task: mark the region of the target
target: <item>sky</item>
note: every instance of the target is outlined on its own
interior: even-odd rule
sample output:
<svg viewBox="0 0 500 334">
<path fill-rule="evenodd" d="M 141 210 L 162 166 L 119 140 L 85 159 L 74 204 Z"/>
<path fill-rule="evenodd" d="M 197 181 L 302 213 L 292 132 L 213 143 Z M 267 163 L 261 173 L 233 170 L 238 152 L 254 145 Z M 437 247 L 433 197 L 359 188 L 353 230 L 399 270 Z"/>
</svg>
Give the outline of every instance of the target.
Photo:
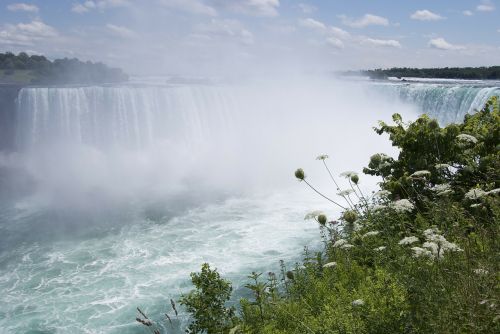
<svg viewBox="0 0 500 334">
<path fill-rule="evenodd" d="M 249 73 L 270 73 L 282 71 L 316 72 L 338 70 L 380 68 L 398 66 L 427 67 L 500 65 L 500 0 L 66 0 L 35 0 L 23 2 L 0 0 L 0 51 L 25 52 L 44 55 L 51 59 L 67 57 L 102 62 L 112 66 L 120 67 L 130 74 L 167 75 L 237 75 Z"/>
</svg>

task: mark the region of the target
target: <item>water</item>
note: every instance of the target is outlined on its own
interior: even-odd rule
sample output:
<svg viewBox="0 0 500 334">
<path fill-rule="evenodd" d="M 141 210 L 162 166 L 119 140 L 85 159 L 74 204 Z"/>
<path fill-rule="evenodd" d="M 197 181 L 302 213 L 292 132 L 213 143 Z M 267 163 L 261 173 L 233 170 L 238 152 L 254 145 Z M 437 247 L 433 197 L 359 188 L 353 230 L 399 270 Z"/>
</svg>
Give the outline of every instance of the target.
<svg viewBox="0 0 500 334">
<path fill-rule="evenodd" d="M 305 81 L 301 79 L 276 82 L 254 82 L 243 85 L 170 84 L 141 82 L 132 85 L 88 87 L 34 87 L 20 90 L 17 101 L 14 148 L 0 156 L 0 333 L 136 333 L 142 330 L 135 322 L 135 307 L 140 306 L 154 319 L 162 320 L 162 314 L 170 310 L 168 300 L 190 289 L 189 274 L 206 261 L 216 267 L 238 287 L 244 284 L 246 275 L 253 270 L 277 271 L 280 258 L 291 264 L 299 258 L 303 246 L 320 249 L 317 225 L 302 219 L 307 212 L 321 209 L 334 219 L 339 212 L 293 179 L 293 169 L 304 167 L 311 182 L 331 196 L 336 192 L 315 156 L 326 153 L 331 155 L 329 162 L 335 174 L 348 170 L 360 170 L 375 151 L 396 154 L 385 139 L 374 134 L 371 128 L 380 119 L 388 120 L 392 113 L 399 112 L 407 119 L 427 110 L 444 123 L 458 120 L 499 89 L 480 84 L 436 83 L 338 83 L 320 80 Z M 361 176 L 362 187 L 368 193 L 377 180 Z M 180 331 L 187 318 L 182 314 L 173 330 L 162 321 L 168 331 Z"/>
</svg>

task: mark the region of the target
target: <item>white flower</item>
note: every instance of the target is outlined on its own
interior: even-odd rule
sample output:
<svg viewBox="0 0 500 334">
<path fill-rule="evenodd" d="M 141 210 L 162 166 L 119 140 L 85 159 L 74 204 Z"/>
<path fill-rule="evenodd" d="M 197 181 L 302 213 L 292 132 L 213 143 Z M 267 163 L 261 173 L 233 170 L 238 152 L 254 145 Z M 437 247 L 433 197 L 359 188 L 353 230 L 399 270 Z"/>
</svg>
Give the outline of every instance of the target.
<svg viewBox="0 0 500 334">
<path fill-rule="evenodd" d="M 443 164 L 436 164 L 434 167 L 437 169 L 447 169 L 451 166 L 450 165 L 445 163 Z"/>
<path fill-rule="evenodd" d="M 417 178 L 426 177 L 431 175 L 431 172 L 427 170 L 419 170 L 421 171 L 417 171 L 410 175 L 410 177 Z"/>
<path fill-rule="evenodd" d="M 477 188 L 475 188 L 470 190 L 465 194 L 465 198 L 472 200 L 478 199 L 488 194 L 484 190 Z"/>
<path fill-rule="evenodd" d="M 392 203 L 391 206 L 395 211 L 400 212 L 410 212 L 414 209 L 414 205 L 407 199 L 402 199 Z"/>
<path fill-rule="evenodd" d="M 491 190 L 486 193 L 489 195 L 494 195 L 500 193 L 500 188 L 496 188 L 496 189 Z"/>
<path fill-rule="evenodd" d="M 432 186 L 431 190 L 437 193 L 443 192 L 451 189 L 451 185 L 446 183 L 444 184 L 436 184 L 433 188 Z"/>
<path fill-rule="evenodd" d="M 330 262 L 325 264 L 324 263 L 323 268 L 335 267 L 337 266 L 337 262 Z"/>
<path fill-rule="evenodd" d="M 350 189 L 345 189 L 347 190 L 343 190 L 338 193 L 338 195 L 343 197 L 346 196 L 347 196 L 354 192 L 354 190 Z"/>
<path fill-rule="evenodd" d="M 352 306 L 361 306 L 365 304 L 363 300 L 361 299 L 356 299 L 358 300 L 354 300 L 352 303 Z"/>
<path fill-rule="evenodd" d="M 474 208 L 482 206 L 482 203 L 476 203 L 469 206 L 472 208 Z"/>
<path fill-rule="evenodd" d="M 441 197 L 444 196 L 448 195 L 453 193 L 453 190 L 449 189 L 451 190 L 447 190 L 437 193 L 436 195 Z"/>
<path fill-rule="evenodd" d="M 340 239 L 336 241 L 333 245 L 333 247 L 340 247 L 346 244 L 348 244 L 348 241 L 344 239 Z"/>
<path fill-rule="evenodd" d="M 481 276 L 486 275 L 489 273 L 487 270 L 480 268 L 476 269 L 475 269 L 472 271 L 476 274 Z"/>
<path fill-rule="evenodd" d="M 342 249 L 349 249 L 354 247 L 353 245 L 349 244 L 345 244 L 339 247 Z"/>
<path fill-rule="evenodd" d="M 366 233 L 361 237 L 364 238 L 372 236 L 375 236 L 379 234 L 379 231 L 371 231 Z"/>
<path fill-rule="evenodd" d="M 304 220 L 307 220 L 316 218 L 318 216 L 323 215 L 325 214 L 321 211 L 318 210 L 314 211 L 313 211 L 305 215 Z"/>
<path fill-rule="evenodd" d="M 409 236 L 411 237 L 406 237 L 399 241 L 398 245 L 410 245 L 414 243 L 419 241 L 419 239 L 418 238 L 414 236 Z"/>
<path fill-rule="evenodd" d="M 329 156 L 327 155 L 320 155 L 315 159 L 318 160 L 324 160 L 329 158 Z"/>
<path fill-rule="evenodd" d="M 432 257 L 432 253 L 429 251 L 423 248 L 419 247 L 412 247 L 411 249 L 414 253 L 414 255 L 413 256 L 417 258 L 420 257 Z"/>
<path fill-rule="evenodd" d="M 388 207 L 384 205 L 375 205 L 371 207 L 371 210 L 376 211 L 383 210 L 381 209 L 385 209 Z"/>
<path fill-rule="evenodd" d="M 373 195 L 376 197 L 383 198 L 389 197 L 387 196 L 391 195 L 391 192 L 387 190 L 381 190 L 377 192 Z"/>
<path fill-rule="evenodd" d="M 439 229 L 435 227 L 434 227 L 427 229 L 423 231 L 423 233 L 426 238 L 430 238 L 432 236 L 436 234 L 440 234 L 441 233 Z"/>
<path fill-rule="evenodd" d="M 373 249 L 376 251 L 382 251 L 386 249 L 386 246 L 381 246 Z"/>
<path fill-rule="evenodd" d="M 422 246 L 430 250 L 435 257 L 442 258 L 445 252 L 452 251 L 458 252 L 463 250 L 459 246 L 454 243 L 450 242 L 443 236 L 439 234 L 439 229 L 434 228 L 423 231 L 427 241 Z"/>
<path fill-rule="evenodd" d="M 358 176 L 358 173 L 357 173 L 353 171 L 346 171 L 344 172 L 343 172 L 338 176 L 343 177 L 344 177 L 349 179 L 354 176 Z"/>
<path fill-rule="evenodd" d="M 459 134 L 456 138 L 461 142 L 475 144 L 478 142 L 478 139 L 475 137 L 471 135 L 465 134 Z"/>
</svg>

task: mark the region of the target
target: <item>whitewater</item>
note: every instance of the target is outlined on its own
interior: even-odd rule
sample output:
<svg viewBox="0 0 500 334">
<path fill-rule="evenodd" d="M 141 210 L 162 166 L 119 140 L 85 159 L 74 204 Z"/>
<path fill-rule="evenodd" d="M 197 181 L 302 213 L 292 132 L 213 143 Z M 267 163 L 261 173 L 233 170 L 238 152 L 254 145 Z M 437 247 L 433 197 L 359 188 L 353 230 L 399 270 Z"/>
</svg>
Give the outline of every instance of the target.
<svg viewBox="0 0 500 334">
<path fill-rule="evenodd" d="M 398 112 L 407 120 L 426 112 L 444 124 L 456 122 L 483 105 L 489 97 L 500 93 L 498 82 L 374 82 L 292 78 L 278 81 L 253 81 L 242 84 L 168 83 L 164 80 L 138 80 L 129 84 L 73 87 L 25 87 L 19 91 L 16 101 L 13 146 L 0 155 L 0 333 L 136 333 L 142 330 L 135 322 L 135 307 L 140 306 L 153 319 L 159 321 L 168 332 L 180 332 L 188 319 L 183 313 L 175 321 L 172 329 L 162 315 L 170 310 L 169 301 L 190 289 L 189 274 L 207 261 L 233 282 L 238 297 L 245 294 L 246 275 L 253 271 L 278 271 L 280 259 L 291 267 L 300 259 L 303 246 L 320 251 L 318 226 L 303 218 L 309 211 L 322 210 L 333 220 L 340 213 L 293 178 L 293 170 L 303 167 L 309 179 L 328 195 L 335 196 L 336 190 L 315 156 L 330 154 L 328 162 L 336 175 L 346 170 L 362 171 L 372 153 L 383 152 L 397 154 L 384 137 L 377 136 L 372 129 L 379 119 L 389 121 L 391 114 Z M 375 189 L 376 179 L 361 176 L 361 185 L 366 194 Z"/>
</svg>

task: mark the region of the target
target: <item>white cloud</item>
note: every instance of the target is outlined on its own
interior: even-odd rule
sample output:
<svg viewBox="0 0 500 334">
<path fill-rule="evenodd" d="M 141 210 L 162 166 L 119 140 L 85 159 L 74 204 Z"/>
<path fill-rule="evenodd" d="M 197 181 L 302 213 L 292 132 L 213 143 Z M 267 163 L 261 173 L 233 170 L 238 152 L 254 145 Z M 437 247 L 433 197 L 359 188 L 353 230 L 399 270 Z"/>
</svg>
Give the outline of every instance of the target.
<svg viewBox="0 0 500 334">
<path fill-rule="evenodd" d="M 15 3 L 7 5 L 7 9 L 10 11 L 20 11 L 33 12 L 37 12 L 40 10 L 39 9 L 36 5 L 21 3 Z"/>
<path fill-rule="evenodd" d="M 346 31 L 340 28 L 331 26 L 330 28 L 329 26 L 329 31 L 330 33 L 338 38 L 342 39 L 346 39 L 350 38 L 350 34 Z"/>
<path fill-rule="evenodd" d="M 244 27 L 239 21 L 231 19 L 211 19 L 209 23 L 198 24 L 195 28 L 196 33 L 194 35 L 199 39 L 203 39 L 210 40 L 214 38 L 234 40 L 234 39 L 243 44 L 248 45 L 254 44 L 254 37 L 252 33 L 246 29 Z"/>
<path fill-rule="evenodd" d="M 217 11 L 212 7 L 207 5 L 199 0 L 161 0 L 161 4 L 169 8 L 183 11 L 189 13 L 200 15 L 217 16 Z"/>
<path fill-rule="evenodd" d="M 445 18 L 440 15 L 432 12 L 428 10 L 417 10 L 416 12 L 411 15 L 411 19 L 423 21 L 436 21 L 444 19 Z"/>
<path fill-rule="evenodd" d="M 399 41 L 390 39 L 389 40 L 377 39 L 367 38 L 361 39 L 361 43 L 365 45 L 369 45 L 379 47 L 386 47 L 401 48 L 401 45 Z"/>
<path fill-rule="evenodd" d="M 378 16 L 371 14 L 365 14 L 364 16 L 358 19 L 353 19 L 348 17 L 344 15 L 340 15 L 339 17 L 342 21 L 342 23 L 348 26 L 355 28 L 363 28 L 371 25 L 388 26 L 390 21 L 386 18 L 379 16 Z"/>
<path fill-rule="evenodd" d="M 280 4 L 280 0 L 211 0 L 219 6 L 224 7 L 236 12 L 245 14 L 249 15 L 260 16 L 274 17 L 279 15 L 278 10 Z"/>
<path fill-rule="evenodd" d="M 468 16 L 473 16 L 473 12 L 469 10 L 465 10 L 461 13 L 463 13 L 463 15 Z"/>
<path fill-rule="evenodd" d="M 461 50 L 465 49 L 463 46 L 457 45 L 452 44 L 448 42 L 443 38 L 434 38 L 436 39 L 431 39 L 428 44 L 430 48 L 433 48 L 443 50 Z"/>
<path fill-rule="evenodd" d="M 344 48 L 344 44 L 341 40 L 334 37 L 330 37 L 326 39 L 326 41 L 327 45 L 332 46 L 335 48 L 339 49 L 343 49 Z"/>
<path fill-rule="evenodd" d="M 58 36 L 58 33 L 56 29 L 38 20 L 36 20 L 29 23 L 20 23 L 16 25 L 8 24 L 1 28 L 0 33 L 0 44 L 10 45 L 29 46 L 33 45 L 37 42 L 43 40 L 53 38 Z"/>
<path fill-rule="evenodd" d="M 310 18 L 305 18 L 307 19 L 299 19 L 299 25 L 303 27 L 315 30 L 321 31 L 325 31 L 327 28 L 327 26 L 323 23 L 314 19 Z"/>
<path fill-rule="evenodd" d="M 476 7 L 476 10 L 482 12 L 491 12 L 495 10 L 495 6 L 494 5 L 491 1 L 487 0 L 485 0 L 481 2 L 481 4 Z"/>
<path fill-rule="evenodd" d="M 297 6 L 302 12 L 306 14 L 310 14 L 316 11 L 317 9 L 318 8 L 314 6 L 306 3 L 299 3 Z"/>
<path fill-rule="evenodd" d="M 111 24 L 107 24 L 106 27 L 110 33 L 111 33 L 116 36 L 123 38 L 134 38 L 138 36 L 136 32 L 125 27 Z"/>
<path fill-rule="evenodd" d="M 70 11 L 80 14 L 86 13 L 92 10 L 96 9 L 103 10 L 111 8 L 125 7 L 130 5 L 130 2 L 127 0 L 101 0 L 95 1 L 89 0 L 82 3 L 74 3 Z"/>
</svg>

